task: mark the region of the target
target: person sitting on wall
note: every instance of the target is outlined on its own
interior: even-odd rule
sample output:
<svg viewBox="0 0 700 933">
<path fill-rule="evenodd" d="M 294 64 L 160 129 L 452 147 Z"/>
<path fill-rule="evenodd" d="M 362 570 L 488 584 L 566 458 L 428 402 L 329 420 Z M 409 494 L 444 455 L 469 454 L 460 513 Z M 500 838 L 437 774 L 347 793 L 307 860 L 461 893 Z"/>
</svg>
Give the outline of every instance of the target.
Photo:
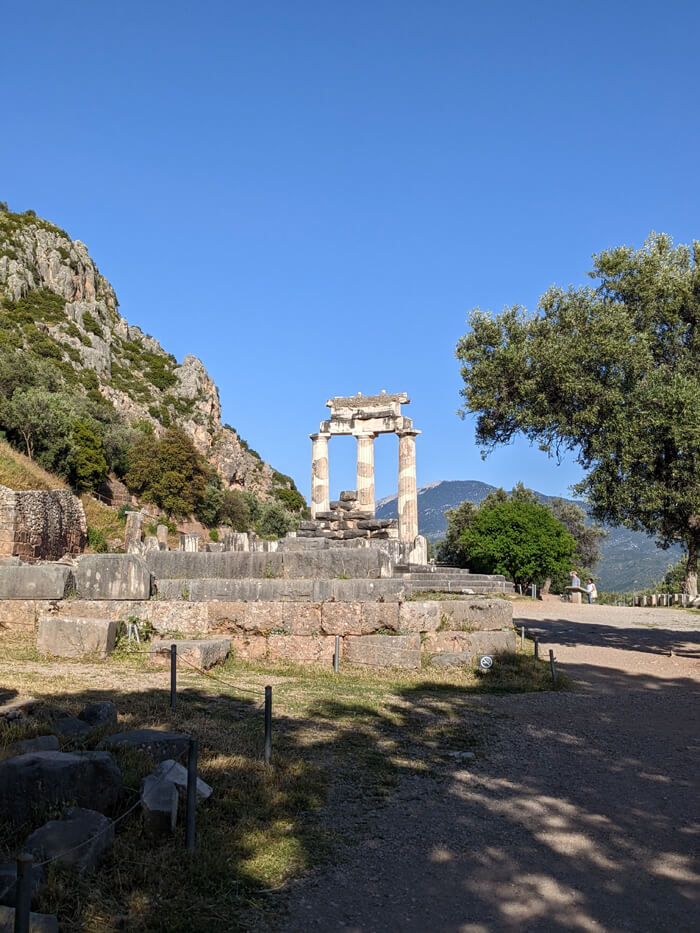
<svg viewBox="0 0 700 933">
<path fill-rule="evenodd" d="M 578 575 L 576 570 L 570 571 L 571 583 L 570 585 L 573 587 L 581 587 L 581 581 Z"/>
<path fill-rule="evenodd" d="M 585 588 L 587 593 L 588 603 L 592 604 L 597 597 L 597 589 L 595 584 L 590 577 Z"/>
</svg>

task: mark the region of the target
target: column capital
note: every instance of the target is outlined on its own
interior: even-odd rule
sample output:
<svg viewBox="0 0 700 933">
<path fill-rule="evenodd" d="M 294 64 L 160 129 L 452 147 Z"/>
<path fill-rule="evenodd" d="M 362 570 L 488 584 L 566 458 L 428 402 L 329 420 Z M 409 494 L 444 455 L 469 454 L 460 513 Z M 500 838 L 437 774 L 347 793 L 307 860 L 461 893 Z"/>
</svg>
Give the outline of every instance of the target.
<svg viewBox="0 0 700 933">
<path fill-rule="evenodd" d="M 378 436 L 376 432 L 367 431 L 365 432 L 354 432 L 352 435 L 358 439 L 374 439 Z"/>
<path fill-rule="evenodd" d="M 332 435 L 328 432 L 316 432 L 318 433 L 313 433 L 309 435 L 310 439 L 313 441 L 323 438 L 329 439 Z"/>
<path fill-rule="evenodd" d="M 406 437 L 415 437 L 423 432 L 419 430 L 415 429 L 410 429 L 408 430 L 398 430 L 396 433 L 399 438 Z"/>
</svg>

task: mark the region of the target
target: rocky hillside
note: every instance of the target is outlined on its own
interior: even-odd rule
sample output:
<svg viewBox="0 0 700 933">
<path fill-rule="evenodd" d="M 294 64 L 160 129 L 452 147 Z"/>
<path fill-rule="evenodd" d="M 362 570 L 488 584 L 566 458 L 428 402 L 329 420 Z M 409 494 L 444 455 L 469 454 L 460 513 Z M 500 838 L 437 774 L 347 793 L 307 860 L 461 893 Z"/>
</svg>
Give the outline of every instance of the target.
<svg viewBox="0 0 700 933">
<path fill-rule="evenodd" d="M 95 265 L 83 243 L 72 239 L 61 229 L 30 212 L 12 213 L 0 204 L 0 343 L 51 362 L 75 391 L 98 391 L 129 424 L 149 422 L 158 434 L 171 425 L 178 425 L 190 436 L 198 450 L 213 464 L 227 487 L 248 491 L 263 499 L 268 497 L 274 487 L 294 486 L 291 480 L 274 470 L 229 427 L 222 425 L 218 391 L 200 360 L 190 354 L 180 363 L 157 342 L 121 317 L 114 290 Z"/>
</svg>

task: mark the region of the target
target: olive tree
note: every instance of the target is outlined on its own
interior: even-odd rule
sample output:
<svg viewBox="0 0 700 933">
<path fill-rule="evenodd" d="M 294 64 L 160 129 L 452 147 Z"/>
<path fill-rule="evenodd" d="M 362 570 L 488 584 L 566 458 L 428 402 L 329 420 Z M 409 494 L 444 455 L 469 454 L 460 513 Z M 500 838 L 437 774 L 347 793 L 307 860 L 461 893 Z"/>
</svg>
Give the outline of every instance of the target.
<svg viewBox="0 0 700 933">
<path fill-rule="evenodd" d="M 588 499 L 595 519 L 653 534 L 661 548 L 681 541 L 687 553 L 685 585 L 688 594 L 697 595 L 697 565 L 700 543 L 700 337 L 697 326 L 700 313 L 700 244 L 674 246 L 669 236 L 652 234 L 641 250 L 623 246 L 594 255 L 591 286 L 564 289 L 552 286 L 542 297 L 535 313 L 514 305 L 495 316 L 475 308 L 468 316 L 469 331 L 458 343 L 457 352 L 464 384 L 462 413 L 478 413 L 477 438 L 487 451 L 521 434 L 556 456 L 571 451 L 588 474 L 574 490 Z"/>
</svg>

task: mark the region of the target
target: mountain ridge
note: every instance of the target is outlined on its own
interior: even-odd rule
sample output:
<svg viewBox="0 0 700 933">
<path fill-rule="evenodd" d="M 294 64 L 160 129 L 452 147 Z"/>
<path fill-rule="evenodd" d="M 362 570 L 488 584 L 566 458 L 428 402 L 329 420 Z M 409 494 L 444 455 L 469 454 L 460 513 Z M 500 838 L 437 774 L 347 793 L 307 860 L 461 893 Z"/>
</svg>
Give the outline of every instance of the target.
<svg viewBox="0 0 700 933">
<path fill-rule="evenodd" d="M 650 536 L 619 526 L 602 525 L 609 534 L 600 547 L 602 558 L 596 570 L 600 589 L 612 591 L 632 591 L 646 588 L 663 577 L 669 565 L 680 559 L 682 550 L 678 545 L 665 550 L 657 548 Z M 454 481 L 434 481 L 418 488 L 418 520 L 420 533 L 433 542 L 444 536 L 447 525 L 444 512 L 457 506 L 466 499 L 479 504 L 488 493 L 499 487 L 479 481 L 472 480 Z M 377 518 L 396 518 L 397 494 L 378 500 L 376 507 Z M 532 490 L 543 503 L 559 497 L 551 496 Z M 576 500 L 565 499 L 585 509 L 587 504 Z"/>
</svg>

